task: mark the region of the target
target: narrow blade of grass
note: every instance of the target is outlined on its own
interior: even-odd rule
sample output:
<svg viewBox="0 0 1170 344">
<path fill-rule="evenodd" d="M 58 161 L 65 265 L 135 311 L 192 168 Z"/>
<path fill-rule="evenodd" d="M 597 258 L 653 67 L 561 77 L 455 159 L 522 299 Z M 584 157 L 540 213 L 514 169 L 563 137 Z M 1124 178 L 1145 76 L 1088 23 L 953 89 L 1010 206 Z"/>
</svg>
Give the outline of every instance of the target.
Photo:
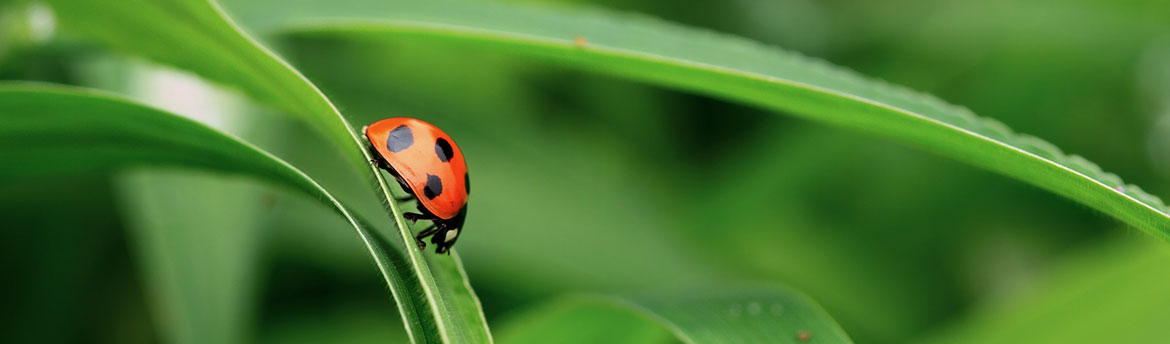
<svg viewBox="0 0 1170 344">
<path fill-rule="evenodd" d="M 352 7 L 333 6 L 283 14 L 293 33 L 340 36 L 376 40 L 423 40 L 490 49 L 553 61 L 567 66 L 596 71 L 781 111 L 808 119 L 888 137 L 1035 185 L 1103 212 L 1160 239 L 1170 241 L 1170 216 L 1164 202 L 1078 156 L 1065 154 L 1053 145 L 1033 137 L 1017 134 L 999 122 L 977 116 L 966 109 L 903 88 L 879 82 L 817 60 L 731 36 L 682 27 L 644 17 L 594 11 L 525 7 L 499 3 L 429 2 L 388 2 L 354 11 Z M 280 19 L 282 14 L 267 13 Z"/>
</svg>

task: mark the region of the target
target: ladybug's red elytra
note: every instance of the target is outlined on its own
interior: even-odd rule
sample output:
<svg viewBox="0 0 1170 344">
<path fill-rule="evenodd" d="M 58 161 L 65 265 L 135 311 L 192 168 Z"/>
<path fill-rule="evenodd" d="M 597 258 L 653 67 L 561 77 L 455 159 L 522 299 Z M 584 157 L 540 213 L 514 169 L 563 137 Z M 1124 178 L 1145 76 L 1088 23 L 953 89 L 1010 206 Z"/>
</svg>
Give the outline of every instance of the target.
<svg viewBox="0 0 1170 344">
<path fill-rule="evenodd" d="M 432 235 L 430 242 L 436 245 L 436 253 L 447 253 L 459 236 L 466 216 L 470 183 L 466 162 L 460 149 L 450 137 L 437 127 L 418 119 L 403 117 L 396 117 L 378 121 L 363 128 L 364 134 L 369 142 L 374 158 L 371 162 L 393 175 L 405 191 L 412 195 L 403 200 L 415 199 L 419 202 L 418 213 L 404 213 L 404 217 L 413 222 L 420 220 L 430 220 L 433 224 L 416 236 L 416 242 L 421 250 L 427 246 L 423 239 Z"/>
</svg>

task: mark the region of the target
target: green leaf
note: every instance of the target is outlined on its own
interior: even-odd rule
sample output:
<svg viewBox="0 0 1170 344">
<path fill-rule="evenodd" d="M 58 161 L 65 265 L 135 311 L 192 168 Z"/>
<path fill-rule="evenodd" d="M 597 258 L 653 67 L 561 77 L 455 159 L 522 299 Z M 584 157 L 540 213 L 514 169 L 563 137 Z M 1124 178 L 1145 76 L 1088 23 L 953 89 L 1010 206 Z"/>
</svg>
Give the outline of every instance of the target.
<svg viewBox="0 0 1170 344">
<path fill-rule="evenodd" d="M 981 306 L 946 330 L 923 341 L 929 343 L 1150 343 L 1165 341 L 1170 332 L 1164 325 L 1170 314 L 1170 270 L 1170 250 L 1164 245 L 1123 237 L 1099 243 L 1071 255 L 1050 272 L 1045 274 L 1025 290 Z"/>
<path fill-rule="evenodd" d="M 289 66 L 245 35 L 225 18 L 213 4 L 203 0 L 169 0 L 165 1 L 133 0 L 121 2 L 115 5 L 73 0 L 50 0 L 62 27 L 122 50 L 141 55 L 161 63 L 189 70 L 207 79 L 225 84 L 309 122 L 334 143 L 344 143 L 354 140 L 346 133 L 349 129 L 326 99 L 306 80 Z M 354 159 L 360 158 L 355 150 L 344 150 Z"/>
<path fill-rule="evenodd" d="M 570 67 L 586 69 L 759 106 L 813 120 L 894 138 L 924 149 L 1024 181 L 1097 209 L 1160 239 L 1170 241 L 1170 216 L 1164 202 L 1076 155 L 1067 155 L 1049 143 L 1033 137 L 1014 133 L 1004 125 L 938 99 L 858 75 L 825 62 L 731 36 L 677 26 L 644 17 L 603 12 L 527 7 L 485 3 L 409 2 L 364 6 L 360 12 L 330 3 L 328 8 L 301 8 L 294 14 L 267 13 L 272 17 L 294 18 L 291 33 L 310 35 L 335 35 L 375 40 L 422 40 L 495 50 L 554 61 Z"/>
<path fill-rule="evenodd" d="M 427 318 L 433 311 L 425 296 L 416 275 L 409 273 L 411 264 L 401 243 L 392 243 L 362 220 L 313 180 L 288 164 L 255 147 L 188 119 L 106 95 L 58 87 L 22 85 L 0 85 L 0 115 L 4 124 L 0 129 L 0 158 L 10 168 L 0 169 L 0 177 L 9 178 L 20 176 L 101 171 L 132 166 L 184 166 L 247 175 L 263 180 L 288 186 L 305 193 L 331 207 L 347 219 L 365 243 L 392 291 L 410 293 L 396 295 L 408 332 L 416 340 L 437 340 L 438 333 Z M 448 283 L 465 278 L 457 260 L 449 260 L 443 271 L 454 271 L 454 275 L 439 275 L 435 279 Z M 452 294 L 462 302 L 477 302 L 468 288 L 465 294 Z"/>
<path fill-rule="evenodd" d="M 815 303 L 801 294 L 786 289 L 727 290 L 713 295 L 706 293 L 673 293 L 627 297 L 611 297 L 593 296 L 568 298 L 545 305 L 516 317 L 499 331 L 501 343 L 600 343 L 604 342 L 653 343 L 667 342 L 670 337 L 686 343 L 848 343 L 852 342 L 840 327 Z"/>
<path fill-rule="evenodd" d="M 262 230 L 270 227 L 266 214 L 274 204 L 277 188 L 251 178 L 229 177 L 200 170 L 147 168 L 131 170 L 115 174 L 116 204 L 125 223 L 138 270 L 148 295 L 155 325 L 162 341 L 172 343 L 244 343 L 254 336 L 256 322 L 257 292 L 264 275 L 260 268 L 262 247 L 269 246 Z M 88 65 L 82 70 L 88 83 L 129 93 L 145 102 L 155 102 L 164 109 L 198 120 L 237 110 L 228 96 L 209 89 L 194 89 L 192 78 L 172 80 L 174 74 L 106 60 L 102 67 L 123 72 L 116 74 L 96 73 L 99 67 Z M 214 123 L 250 138 L 252 143 L 267 141 L 262 133 L 269 127 L 257 127 L 237 118 Z M 167 93 L 168 85 L 170 90 L 182 88 L 186 102 L 176 103 L 159 98 L 157 92 Z M 328 234 L 314 228 L 304 237 L 319 238 Z M 336 230 L 335 236 L 353 237 L 351 233 Z M 365 263 L 365 251 L 352 250 Z M 318 214 L 335 221 L 345 221 L 330 214 Z M 320 203 L 308 201 L 311 207 L 320 208 Z M 347 224 L 338 223 L 334 228 L 345 228 Z M 198 108 L 182 104 L 202 104 Z"/>
<path fill-rule="evenodd" d="M 410 332 L 415 341 L 491 342 L 490 336 L 477 299 L 466 280 L 456 253 L 449 257 L 428 256 L 411 245 L 414 236 L 403 220 L 386 178 L 370 161 L 371 157 L 354 129 L 321 92 L 292 67 L 242 32 L 211 0 L 131 0 L 112 5 L 83 0 L 49 0 L 63 26 L 111 46 L 198 74 L 207 79 L 237 88 L 260 101 L 284 110 L 304 121 L 339 148 L 354 171 L 364 171 L 380 191 L 373 197 L 345 201 L 352 206 L 379 201 L 385 204 L 398 234 L 394 247 L 408 260 L 395 268 L 411 272 L 416 283 L 409 285 L 390 285 L 407 324 L 426 330 Z"/>
<path fill-rule="evenodd" d="M 255 299 L 260 232 L 258 213 L 263 203 L 263 189 L 253 180 L 228 179 L 195 171 L 167 171 L 149 170 L 130 173 L 119 178 L 121 204 L 145 282 L 152 295 L 163 337 L 172 343 L 245 343 L 249 337 Z"/>
</svg>

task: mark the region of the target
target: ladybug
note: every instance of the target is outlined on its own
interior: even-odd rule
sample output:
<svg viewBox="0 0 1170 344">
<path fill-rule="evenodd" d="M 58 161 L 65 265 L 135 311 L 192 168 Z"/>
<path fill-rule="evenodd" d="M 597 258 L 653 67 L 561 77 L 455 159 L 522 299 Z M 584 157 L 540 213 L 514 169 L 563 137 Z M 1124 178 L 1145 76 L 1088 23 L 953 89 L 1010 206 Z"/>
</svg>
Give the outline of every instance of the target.
<svg viewBox="0 0 1170 344">
<path fill-rule="evenodd" d="M 417 200 L 419 213 L 403 213 L 404 217 L 414 223 L 420 220 L 428 220 L 433 223 L 415 237 L 419 249 L 425 249 L 424 238 L 431 236 L 431 243 L 436 245 L 436 253 L 447 253 L 458 238 L 466 217 L 470 183 L 466 163 L 460 149 L 448 135 L 434 125 L 415 118 L 395 117 L 378 121 L 363 128 L 364 134 L 369 142 L 374 164 L 390 173 L 410 196 L 398 201 Z"/>
</svg>

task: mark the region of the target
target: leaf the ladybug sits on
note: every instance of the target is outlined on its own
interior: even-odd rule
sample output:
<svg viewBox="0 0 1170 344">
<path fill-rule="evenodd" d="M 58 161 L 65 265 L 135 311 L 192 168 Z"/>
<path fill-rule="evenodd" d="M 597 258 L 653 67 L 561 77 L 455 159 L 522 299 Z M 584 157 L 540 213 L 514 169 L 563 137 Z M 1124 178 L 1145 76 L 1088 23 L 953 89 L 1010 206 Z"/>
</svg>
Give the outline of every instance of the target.
<svg viewBox="0 0 1170 344">
<path fill-rule="evenodd" d="M 433 125 L 418 119 L 403 117 L 383 119 L 362 129 L 376 158 L 373 162 L 393 175 L 406 192 L 419 202 L 418 213 L 405 213 L 403 217 L 414 222 L 420 220 L 430 220 L 433 224 L 416 236 L 416 242 L 421 250 L 425 247 L 424 237 L 432 236 L 431 243 L 436 244 L 436 253 L 447 253 L 458 237 L 466 216 L 470 182 L 467 167 L 461 150 L 447 134 Z"/>
</svg>

